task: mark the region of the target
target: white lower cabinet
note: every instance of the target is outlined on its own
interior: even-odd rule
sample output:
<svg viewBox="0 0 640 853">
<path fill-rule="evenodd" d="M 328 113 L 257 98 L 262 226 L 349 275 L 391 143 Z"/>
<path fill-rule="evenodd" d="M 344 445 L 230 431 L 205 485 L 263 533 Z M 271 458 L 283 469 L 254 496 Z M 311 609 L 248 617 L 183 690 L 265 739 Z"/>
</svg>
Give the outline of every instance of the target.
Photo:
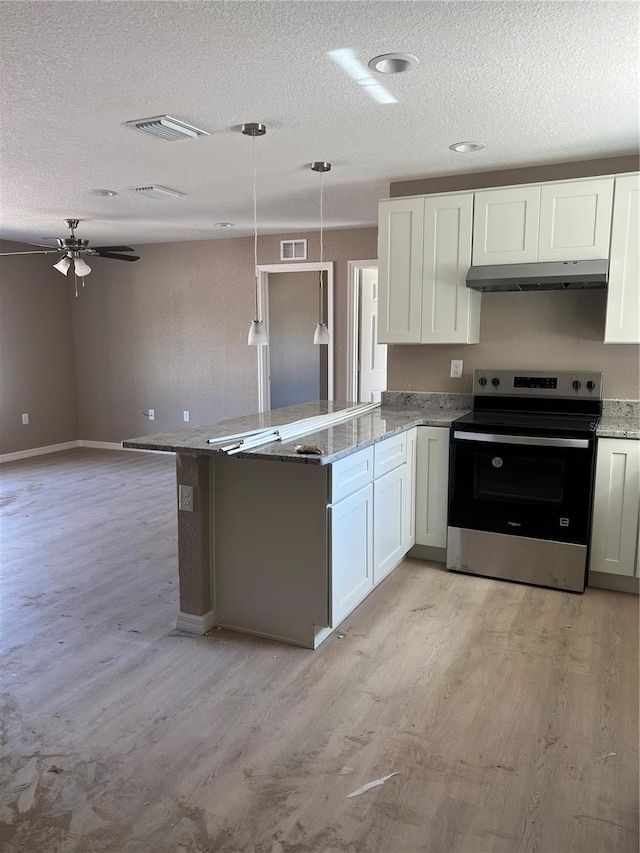
<svg viewBox="0 0 640 853">
<path fill-rule="evenodd" d="M 373 588 L 373 483 L 368 485 L 329 508 L 330 553 L 331 567 L 329 575 L 331 587 L 330 594 L 330 626 L 335 627 L 354 609 Z"/>
<path fill-rule="evenodd" d="M 450 429 L 442 427 L 417 427 L 416 479 L 415 488 L 415 544 L 440 548 L 446 548 L 447 540 L 448 488 Z"/>
<path fill-rule="evenodd" d="M 590 571 L 637 578 L 638 567 L 640 492 L 640 441 L 629 439 L 602 438 L 598 439 L 590 563 Z"/>
<path fill-rule="evenodd" d="M 406 463 L 376 480 L 374 484 L 374 585 L 379 582 L 400 562 L 407 550 L 405 543 L 406 539 L 405 529 L 407 509 L 406 505 L 407 491 L 407 468 Z"/>
</svg>

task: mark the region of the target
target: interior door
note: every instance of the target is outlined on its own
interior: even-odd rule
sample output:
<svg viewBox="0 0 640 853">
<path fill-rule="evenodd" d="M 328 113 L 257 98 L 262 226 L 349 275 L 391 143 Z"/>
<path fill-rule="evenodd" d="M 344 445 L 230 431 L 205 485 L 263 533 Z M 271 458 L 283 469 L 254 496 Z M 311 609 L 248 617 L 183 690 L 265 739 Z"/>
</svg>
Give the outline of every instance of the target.
<svg viewBox="0 0 640 853">
<path fill-rule="evenodd" d="M 387 388 L 387 345 L 378 343 L 378 268 L 366 268 L 361 271 L 360 294 L 359 374 L 359 381 L 358 402 L 379 402 L 381 398 L 381 392 Z"/>
</svg>

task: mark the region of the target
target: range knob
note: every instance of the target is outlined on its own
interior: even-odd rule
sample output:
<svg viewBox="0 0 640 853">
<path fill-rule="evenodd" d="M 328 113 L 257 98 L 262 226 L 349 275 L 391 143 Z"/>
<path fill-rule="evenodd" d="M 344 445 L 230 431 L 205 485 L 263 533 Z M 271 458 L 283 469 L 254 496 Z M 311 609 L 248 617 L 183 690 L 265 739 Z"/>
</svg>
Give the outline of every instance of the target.
<svg viewBox="0 0 640 853">
<path fill-rule="evenodd" d="M 482 376 L 483 377 L 480 377 L 478 381 L 480 386 L 484 386 L 487 384 L 487 380 L 486 377 Z"/>
<path fill-rule="evenodd" d="M 578 380 L 574 380 L 572 383 L 572 385 L 573 389 L 577 391 L 578 390 L 581 388 L 582 383 Z"/>
<path fill-rule="evenodd" d="M 491 379 L 491 384 L 495 387 L 497 387 L 500 383 L 500 382 L 499 378 L 495 377 Z"/>
<path fill-rule="evenodd" d="M 586 386 L 589 391 L 593 391 L 595 389 L 596 385 L 595 381 L 591 380 L 587 381 Z"/>
</svg>

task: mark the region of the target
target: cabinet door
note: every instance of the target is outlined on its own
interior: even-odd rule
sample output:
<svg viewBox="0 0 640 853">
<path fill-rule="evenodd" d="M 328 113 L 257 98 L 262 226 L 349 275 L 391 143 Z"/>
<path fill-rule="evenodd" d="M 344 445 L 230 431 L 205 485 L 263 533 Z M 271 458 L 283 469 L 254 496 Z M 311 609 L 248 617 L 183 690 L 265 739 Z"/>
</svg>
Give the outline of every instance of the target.
<svg viewBox="0 0 640 853">
<path fill-rule="evenodd" d="M 450 430 L 442 427 L 418 427 L 416 470 L 416 498 L 415 517 L 416 533 L 415 540 L 416 544 L 445 548 L 447 543 L 448 486 L 449 456 L 449 444 Z"/>
<path fill-rule="evenodd" d="M 329 507 L 329 527 L 331 564 L 330 571 L 330 627 L 335 627 L 351 612 L 373 587 L 373 483 L 344 499 L 339 503 Z"/>
<path fill-rule="evenodd" d="M 598 440 L 590 564 L 590 570 L 635 577 L 638 541 L 638 522 L 640 503 L 640 442 L 628 439 L 603 439 Z"/>
<path fill-rule="evenodd" d="M 423 223 L 424 201 L 422 197 L 411 199 L 384 200 L 379 204 L 378 255 L 379 259 L 378 272 L 379 297 L 378 306 L 378 343 L 419 343 L 421 331 Z"/>
<path fill-rule="evenodd" d="M 565 261 L 609 257 L 609 249 L 613 192 L 613 178 L 600 179 L 543 185 L 541 192 L 540 221 L 538 245 L 538 261 Z"/>
<path fill-rule="evenodd" d="M 480 305 L 480 293 L 466 288 L 466 277 L 471 261 L 473 193 L 459 195 L 428 197 L 424 203 L 424 230 L 422 312 L 422 328 L 421 339 L 423 343 L 477 343 L 479 339 Z"/>
<path fill-rule="evenodd" d="M 378 584 L 401 560 L 406 552 L 405 543 L 406 534 L 405 530 L 406 474 L 406 463 L 374 481 L 374 584 Z"/>
<path fill-rule="evenodd" d="M 538 253 L 538 234 L 540 199 L 540 185 L 502 188 L 477 192 L 474 199 L 473 249 L 473 265 L 479 265 L 536 262 Z"/>
<path fill-rule="evenodd" d="M 405 511 L 404 548 L 407 552 L 415 543 L 415 487 L 416 479 L 415 475 L 416 467 L 417 443 L 417 428 L 413 428 L 406 433 L 407 439 L 407 455 L 405 484 L 406 488 Z"/>
<path fill-rule="evenodd" d="M 618 177 L 615 182 L 615 196 L 614 200 L 605 335 L 605 343 L 640 343 L 640 252 L 638 235 L 640 234 L 640 175 Z"/>
</svg>

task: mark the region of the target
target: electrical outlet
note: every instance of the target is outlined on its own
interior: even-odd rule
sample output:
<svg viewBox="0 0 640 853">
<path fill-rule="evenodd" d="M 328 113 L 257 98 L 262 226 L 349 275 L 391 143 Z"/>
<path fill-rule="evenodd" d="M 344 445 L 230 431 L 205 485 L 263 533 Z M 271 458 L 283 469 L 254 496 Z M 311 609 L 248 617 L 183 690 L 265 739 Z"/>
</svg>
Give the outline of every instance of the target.
<svg viewBox="0 0 640 853">
<path fill-rule="evenodd" d="M 189 422 L 190 420 L 190 413 L 188 410 L 184 410 L 183 413 L 183 421 L 185 422 Z"/>
<path fill-rule="evenodd" d="M 27 413 L 22 413 L 21 417 L 22 419 L 22 425 L 28 425 L 29 423 L 29 414 Z"/>
<path fill-rule="evenodd" d="M 155 410 L 153 409 L 149 409 L 148 412 L 148 419 L 151 421 L 155 420 Z"/>
<path fill-rule="evenodd" d="M 193 486 L 179 485 L 178 504 L 178 509 L 181 510 L 191 512 L 193 511 Z"/>
<path fill-rule="evenodd" d="M 453 378 L 462 378 L 463 374 L 463 360 L 451 360 L 450 377 Z"/>
</svg>

